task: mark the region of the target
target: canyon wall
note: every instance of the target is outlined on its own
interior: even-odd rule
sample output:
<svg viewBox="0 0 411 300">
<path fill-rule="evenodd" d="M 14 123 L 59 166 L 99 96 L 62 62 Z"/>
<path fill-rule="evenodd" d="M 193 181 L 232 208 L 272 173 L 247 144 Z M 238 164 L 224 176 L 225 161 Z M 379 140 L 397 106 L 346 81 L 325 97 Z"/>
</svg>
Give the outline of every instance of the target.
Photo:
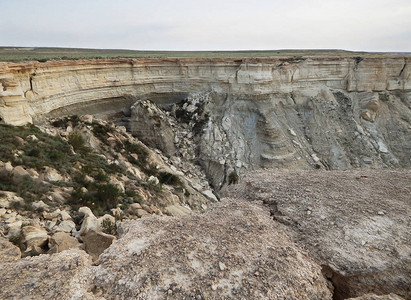
<svg viewBox="0 0 411 300">
<path fill-rule="evenodd" d="M 301 57 L 228 59 L 224 58 L 168 58 L 89 60 L 12 63 L 0 63 L 0 117 L 3 123 L 18 125 L 34 122 L 41 122 L 45 117 L 72 114 L 95 114 L 125 111 L 138 99 L 149 99 L 178 119 L 173 112 L 183 109 L 184 120 L 192 124 L 196 154 L 190 155 L 194 162 L 201 163 L 215 189 L 219 189 L 230 180 L 235 181 L 237 176 L 254 169 L 269 167 L 304 169 L 316 168 L 337 169 L 356 167 L 411 167 L 411 69 L 409 56 L 388 56 L 382 57 Z M 164 145 L 166 153 L 178 146 L 178 136 L 170 146 L 158 141 L 151 146 Z M 139 118 L 130 123 L 133 127 L 143 129 L 148 125 Z M 161 132 L 173 132 L 163 127 Z M 170 135 L 168 139 L 172 143 L 174 138 Z"/>
<path fill-rule="evenodd" d="M 217 58 L 137 59 L 90 60 L 8 63 L 0 63 L 0 116 L 5 123 L 19 125 L 30 122 L 50 112 L 72 105 L 107 99 L 118 99 L 125 96 L 137 96 L 149 94 L 168 95 L 160 100 L 175 99 L 176 95 L 182 95 L 192 92 L 214 92 L 218 94 L 247 95 L 257 102 L 261 94 L 273 98 L 280 94 L 296 92 L 309 96 L 318 95 L 318 89 L 330 88 L 343 90 L 349 92 L 374 91 L 398 91 L 411 90 L 410 57 L 394 57 L 392 58 L 287 58 L 223 59 Z"/>
</svg>

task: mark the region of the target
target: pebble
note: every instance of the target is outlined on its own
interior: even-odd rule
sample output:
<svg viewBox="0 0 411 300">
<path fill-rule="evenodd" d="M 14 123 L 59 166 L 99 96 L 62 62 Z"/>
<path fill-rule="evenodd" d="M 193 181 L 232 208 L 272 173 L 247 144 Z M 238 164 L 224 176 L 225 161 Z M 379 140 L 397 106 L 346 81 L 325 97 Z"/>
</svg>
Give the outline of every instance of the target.
<svg viewBox="0 0 411 300">
<path fill-rule="evenodd" d="M 219 262 L 219 265 L 220 271 L 224 271 L 226 268 L 225 264 L 221 262 Z"/>
</svg>

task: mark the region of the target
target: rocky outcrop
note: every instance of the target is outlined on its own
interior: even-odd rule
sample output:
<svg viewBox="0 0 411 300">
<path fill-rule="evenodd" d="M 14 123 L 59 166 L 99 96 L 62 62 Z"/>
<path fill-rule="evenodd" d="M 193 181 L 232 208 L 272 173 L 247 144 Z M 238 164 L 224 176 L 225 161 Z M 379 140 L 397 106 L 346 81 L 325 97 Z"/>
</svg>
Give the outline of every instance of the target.
<svg viewBox="0 0 411 300">
<path fill-rule="evenodd" d="M 119 240 L 106 250 L 100 257 L 94 270 L 93 288 L 101 291 L 100 295 L 106 298 L 143 299 L 281 299 L 289 298 L 296 299 L 331 299 L 331 294 L 319 267 L 297 246 L 291 242 L 287 236 L 262 208 L 257 205 L 251 205 L 239 200 L 229 199 L 215 205 L 204 214 L 179 218 L 153 216 L 134 221 L 126 221 L 121 224 Z"/>
<path fill-rule="evenodd" d="M 11 124 L 24 124 L 47 114 L 60 110 L 60 114 L 67 113 L 71 109 L 75 110 L 75 105 L 89 106 L 88 112 L 99 114 L 102 109 L 118 111 L 131 105 L 129 96 L 151 95 L 159 103 L 170 103 L 182 100 L 185 94 L 193 92 L 212 92 L 240 99 L 245 96 L 255 102 L 262 95 L 267 98 L 276 98 L 276 94 L 288 94 L 296 90 L 310 97 L 320 87 L 343 90 L 347 92 L 411 90 L 409 58 L 405 57 L 388 55 L 384 58 L 324 57 L 312 57 L 246 58 L 242 59 L 216 58 L 174 58 L 89 60 L 11 63 L 0 63 L 0 116 L 4 122 Z"/>
<path fill-rule="evenodd" d="M 129 128 L 133 134 L 151 147 L 158 148 L 170 158 L 179 152 L 183 158 L 201 163 L 213 188 L 217 191 L 230 181 L 229 176 L 239 176 L 254 169 L 267 168 L 307 169 L 314 168 L 338 169 L 369 166 L 374 167 L 410 167 L 411 87 L 409 56 L 388 55 L 384 57 L 327 57 L 222 59 L 218 58 L 130 59 L 60 61 L 42 63 L 0 63 L 0 79 L 3 89 L 0 93 L 0 118 L 8 124 L 22 124 L 34 120 L 41 121 L 45 115 L 92 114 L 99 116 L 105 113 Z M 175 117 L 180 122 L 191 123 L 192 133 L 185 130 L 177 134 L 170 118 Z M 182 138 L 193 137 L 193 150 L 179 151 Z"/>
<path fill-rule="evenodd" d="M 0 264 L 0 299 L 96 299 L 91 292 L 87 292 L 88 285 L 87 283 L 90 277 L 90 270 L 91 262 L 88 255 L 84 251 L 71 249 L 54 255 L 43 255 L 27 258 L 14 262 Z"/>
<path fill-rule="evenodd" d="M 335 288 L 334 299 L 343 299 L 360 296 L 368 293 L 385 294 L 393 293 L 408 299 L 410 298 L 411 246 L 409 238 L 410 221 L 408 217 L 411 213 L 410 191 L 411 171 L 366 170 L 334 171 L 292 171 L 282 170 L 260 171 L 251 173 L 245 177 L 240 185 L 230 187 L 229 196 L 245 197 L 251 200 L 258 200 L 264 202 L 276 222 L 281 223 L 284 230 L 292 236 L 294 242 L 303 246 L 323 267 L 323 272 L 332 282 Z"/>
<path fill-rule="evenodd" d="M 5 263 L 18 261 L 21 257 L 21 252 L 19 248 L 4 238 L 0 236 L 0 264 Z"/>
</svg>

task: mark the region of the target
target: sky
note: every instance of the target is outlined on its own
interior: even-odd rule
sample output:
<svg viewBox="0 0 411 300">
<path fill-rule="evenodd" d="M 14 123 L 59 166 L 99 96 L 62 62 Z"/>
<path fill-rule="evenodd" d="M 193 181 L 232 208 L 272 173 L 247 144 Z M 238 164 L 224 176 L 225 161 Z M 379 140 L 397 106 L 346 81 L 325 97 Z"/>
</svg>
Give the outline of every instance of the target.
<svg viewBox="0 0 411 300">
<path fill-rule="evenodd" d="M 129 0 L 0 0 L 0 46 L 53 47 L 96 48 L 150 50 L 265 50 L 288 49 L 341 49 L 357 51 L 380 51 L 411 52 L 411 0 L 251 0 L 219 0 L 198 1 L 194 0 L 153 0 L 147 1 Z"/>
</svg>

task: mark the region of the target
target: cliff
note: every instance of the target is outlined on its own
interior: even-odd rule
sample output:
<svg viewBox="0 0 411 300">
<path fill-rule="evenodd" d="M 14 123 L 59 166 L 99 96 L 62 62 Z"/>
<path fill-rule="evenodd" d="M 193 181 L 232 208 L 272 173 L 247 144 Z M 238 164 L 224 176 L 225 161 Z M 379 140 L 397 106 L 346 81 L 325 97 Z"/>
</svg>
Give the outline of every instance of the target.
<svg viewBox="0 0 411 300">
<path fill-rule="evenodd" d="M 47 117 L 92 114 L 96 116 L 120 114 L 121 125 L 127 126 L 131 133 L 152 148 L 160 148 L 169 158 L 175 154 L 185 161 L 200 162 L 214 188 L 218 190 L 238 176 L 254 169 L 278 167 L 292 169 L 309 169 L 313 168 L 340 169 L 358 167 L 409 167 L 411 148 L 411 72 L 409 56 L 380 57 L 294 57 L 230 59 L 226 58 L 157 58 L 61 61 L 16 63 L 0 63 L 0 117 L 4 123 L 18 125 L 34 122 L 40 123 Z M 143 105 L 132 106 L 138 100 L 151 100 Z"/>
<path fill-rule="evenodd" d="M 327 88 L 338 89 L 350 92 L 396 90 L 411 90 L 409 57 L 377 58 L 308 58 L 257 58 L 253 59 L 201 58 L 173 58 L 89 60 L 9 63 L 0 63 L 0 116 L 5 123 L 19 125 L 31 122 L 50 112 L 77 104 L 83 104 L 106 99 L 118 99 L 125 96 L 138 96 L 150 94 L 167 95 L 169 101 L 182 100 L 181 95 L 193 92 L 212 92 L 223 94 L 257 96 L 290 93 L 298 91 L 307 95 L 316 94 L 318 88 Z"/>
</svg>

